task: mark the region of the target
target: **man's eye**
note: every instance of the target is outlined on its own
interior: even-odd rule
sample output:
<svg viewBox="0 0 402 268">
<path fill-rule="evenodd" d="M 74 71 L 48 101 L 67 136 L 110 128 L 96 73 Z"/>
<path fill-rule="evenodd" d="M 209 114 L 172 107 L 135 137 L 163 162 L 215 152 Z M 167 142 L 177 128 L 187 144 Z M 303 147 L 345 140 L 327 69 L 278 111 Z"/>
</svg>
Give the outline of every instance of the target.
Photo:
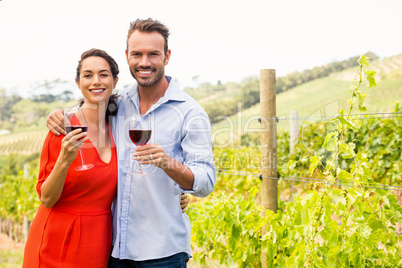
<svg viewBox="0 0 402 268">
<path fill-rule="evenodd" d="M 102 77 L 108 77 L 109 75 L 105 73 L 101 74 Z"/>
<path fill-rule="evenodd" d="M 92 76 L 89 74 L 87 74 L 82 77 L 88 78 Z"/>
</svg>

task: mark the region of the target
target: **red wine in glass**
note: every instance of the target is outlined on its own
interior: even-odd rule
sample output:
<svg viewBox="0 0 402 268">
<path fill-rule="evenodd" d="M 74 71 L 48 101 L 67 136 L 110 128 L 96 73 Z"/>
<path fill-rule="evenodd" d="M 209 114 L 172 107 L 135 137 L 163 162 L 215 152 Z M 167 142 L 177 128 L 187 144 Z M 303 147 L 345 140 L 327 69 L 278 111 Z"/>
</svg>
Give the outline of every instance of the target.
<svg viewBox="0 0 402 268">
<path fill-rule="evenodd" d="M 151 130 L 139 130 L 135 129 L 133 130 L 129 130 L 129 135 L 131 140 L 135 145 L 140 146 L 145 145 L 149 140 L 151 136 Z"/>
<path fill-rule="evenodd" d="M 137 115 L 131 115 L 129 126 L 129 136 L 132 142 L 137 146 L 142 146 L 144 145 L 150 140 L 152 131 L 151 128 L 150 116 L 151 115 L 147 114 L 143 116 L 135 114 Z M 132 168 L 133 171 L 128 174 L 146 175 L 146 174 L 143 170 L 142 172 L 141 166 L 139 162 L 137 162 L 137 168 Z"/>
<path fill-rule="evenodd" d="M 77 129 L 81 129 L 83 133 L 84 132 L 87 132 L 88 128 L 87 126 L 72 125 L 70 126 L 66 126 L 65 129 L 66 127 L 66 132 L 68 133 Z"/>
<path fill-rule="evenodd" d="M 87 132 L 88 129 L 86 119 L 84 114 L 81 108 L 79 107 L 72 107 L 74 108 L 67 109 L 64 113 L 64 122 L 66 130 L 68 133 L 76 129 L 82 129 L 82 132 Z M 85 161 L 81 148 L 80 147 L 79 152 L 79 153 L 81 160 L 82 165 L 76 167 L 75 170 L 77 171 L 81 171 L 85 170 L 90 169 L 95 166 L 92 164 L 86 164 Z"/>
</svg>

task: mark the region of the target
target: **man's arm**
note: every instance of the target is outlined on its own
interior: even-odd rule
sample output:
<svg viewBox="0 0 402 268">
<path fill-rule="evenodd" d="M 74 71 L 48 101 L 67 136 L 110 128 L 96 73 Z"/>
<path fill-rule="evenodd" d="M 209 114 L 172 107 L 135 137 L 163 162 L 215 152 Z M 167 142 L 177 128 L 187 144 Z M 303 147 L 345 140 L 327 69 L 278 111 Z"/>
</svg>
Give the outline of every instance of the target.
<svg viewBox="0 0 402 268">
<path fill-rule="evenodd" d="M 48 115 L 46 123 L 47 128 L 54 134 L 57 136 L 60 136 L 58 135 L 62 134 L 66 135 L 67 134 L 64 128 L 64 110 L 60 109 L 55 109 L 57 110 L 54 110 Z"/>
<path fill-rule="evenodd" d="M 200 197 L 204 197 L 208 195 L 213 191 L 216 180 L 216 169 L 214 164 L 211 140 L 211 127 L 209 117 L 201 108 L 192 110 L 186 115 L 185 122 L 181 131 L 183 135 L 181 142 L 181 146 L 183 151 L 184 165 L 190 169 L 194 177 L 194 182 L 191 191 L 184 189 L 184 192 Z"/>
</svg>

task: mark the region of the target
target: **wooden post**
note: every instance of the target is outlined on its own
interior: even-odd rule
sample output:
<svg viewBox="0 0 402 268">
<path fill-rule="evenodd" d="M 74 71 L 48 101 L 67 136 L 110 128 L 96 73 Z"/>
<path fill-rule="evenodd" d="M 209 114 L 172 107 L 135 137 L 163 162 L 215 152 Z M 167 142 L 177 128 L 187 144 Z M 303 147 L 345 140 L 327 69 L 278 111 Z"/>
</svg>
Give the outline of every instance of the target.
<svg viewBox="0 0 402 268">
<path fill-rule="evenodd" d="M 29 231 L 29 222 L 27 217 L 26 214 L 23 218 L 23 227 L 22 225 L 23 231 L 22 229 L 23 237 L 22 237 L 24 244 L 27 240 L 27 239 Z"/>
<path fill-rule="evenodd" d="M 23 169 L 24 167 L 24 177 L 25 179 L 28 178 L 29 173 L 28 166 L 29 168 L 28 164 L 24 164 Z"/>
<path fill-rule="evenodd" d="M 270 179 L 273 178 L 277 178 L 277 150 L 276 127 L 276 73 L 274 69 L 262 69 L 260 72 L 260 93 L 261 115 L 261 127 L 262 131 L 261 140 L 261 171 L 262 175 L 261 192 L 261 205 L 266 209 L 273 210 L 276 214 L 278 207 L 278 183 L 277 179 Z M 266 253 L 262 251 L 261 260 L 262 267 L 267 267 L 266 258 Z M 266 228 L 263 228 L 262 234 L 266 234 Z"/>
<path fill-rule="evenodd" d="M 290 118 L 289 123 L 289 129 L 290 139 L 289 143 L 290 149 L 290 155 L 294 154 L 294 149 L 295 141 L 299 136 L 299 129 L 298 112 L 296 111 L 290 111 L 289 118 Z M 294 181 L 290 181 L 290 201 L 294 201 L 294 196 L 295 188 Z"/>
</svg>

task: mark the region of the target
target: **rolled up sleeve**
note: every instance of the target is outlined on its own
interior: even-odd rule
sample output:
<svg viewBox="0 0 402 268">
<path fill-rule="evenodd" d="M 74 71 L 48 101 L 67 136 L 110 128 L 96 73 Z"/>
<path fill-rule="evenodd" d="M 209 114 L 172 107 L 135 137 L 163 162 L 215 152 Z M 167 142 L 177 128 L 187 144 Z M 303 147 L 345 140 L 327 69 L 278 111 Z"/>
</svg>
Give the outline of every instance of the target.
<svg viewBox="0 0 402 268">
<path fill-rule="evenodd" d="M 213 152 L 211 142 L 211 126 L 207 115 L 204 111 L 196 110 L 189 113 L 186 117 L 186 119 L 182 129 L 183 137 L 181 145 L 183 151 L 184 163 L 192 172 L 194 176 L 193 190 L 188 190 L 182 189 L 182 191 L 199 197 L 205 197 L 213 191 L 216 180 L 216 171 L 213 158 Z"/>
</svg>

